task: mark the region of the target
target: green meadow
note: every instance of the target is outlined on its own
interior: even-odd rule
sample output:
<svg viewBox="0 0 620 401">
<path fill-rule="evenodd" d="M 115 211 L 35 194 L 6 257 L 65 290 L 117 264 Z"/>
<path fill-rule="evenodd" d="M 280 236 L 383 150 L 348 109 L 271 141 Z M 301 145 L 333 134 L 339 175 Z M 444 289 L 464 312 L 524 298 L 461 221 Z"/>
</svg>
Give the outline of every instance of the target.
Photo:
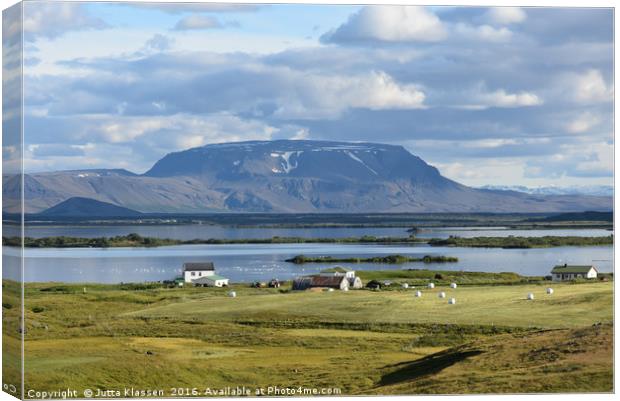
<svg viewBox="0 0 620 401">
<path fill-rule="evenodd" d="M 423 286 L 432 271 L 412 271 L 397 279 L 417 283 L 416 289 L 368 290 L 291 292 L 286 285 L 280 289 L 250 288 L 245 284 L 226 289 L 204 288 L 163 288 L 152 285 L 106 285 L 39 283 L 26 285 L 25 390 L 50 391 L 65 387 L 73 389 L 162 389 L 168 397 L 181 387 L 191 395 L 204 395 L 204 390 L 240 386 L 251 388 L 335 388 L 342 394 L 395 394 L 612 391 L 613 282 L 564 283 L 528 282 L 510 275 L 492 284 L 491 277 L 444 277 L 433 290 Z M 6 290 L 3 297 L 5 346 L 18 351 L 17 300 Z M 447 285 L 452 279 L 461 285 L 455 290 Z M 546 286 L 553 286 L 554 294 L 546 295 Z M 380 272 L 367 272 L 374 278 L 381 278 Z M 413 296 L 418 288 L 423 292 L 422 298 Z M 447 302 L 452 296 L 458 301 L 452 306 Z M 535 295 L 534 301 L 525 299 L 530 292 Z M 446 292 L 447 298 L 438 298 L 440 291 Z M 227 296 L 232 288 L 238 297 Z M 5 290 L 15 283 L 4 282 Z M 495 285 L 476 284 L 477 280 Z"/>
</svg>

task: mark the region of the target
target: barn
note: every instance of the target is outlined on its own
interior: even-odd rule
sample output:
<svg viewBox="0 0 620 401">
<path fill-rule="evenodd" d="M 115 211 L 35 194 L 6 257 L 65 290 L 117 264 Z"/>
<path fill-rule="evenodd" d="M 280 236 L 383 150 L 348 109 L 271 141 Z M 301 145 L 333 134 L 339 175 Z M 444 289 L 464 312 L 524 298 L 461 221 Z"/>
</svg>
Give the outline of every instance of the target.
<svg viewBox="0 0 620 401">
<path fill-rule="evenodd" d="M 554 267 L 551 272 L 553 282 L 554 281 L 566 281 L 575 279 L 579 278 L 590 279 L 596 279 L 598 275 L 598 271 L 595 266 L 589 265 L 569 265 L 565 264 L 563 265 L 559 265 Z"/>
<path fill-rule="evenodd" d="M 311 288 L 330 288 L 343 290 L 349 288 L 350 284 L 348 278 L 344 276 L 326 276 L 317 275 L 313 276 L 308 276 L 296 278 L 293 282 L 292 290 L 305 290 Z"/>
<path fill-rule="evenodd" d="M 323 277 L 345 277 L 349 282 L 349 288 L 358 289 L 363 287 L 362 281 L 356 274 L 354 270 L 341 266 L 336 266 L 331 268 L 322 270 L 319 275 Z"/>
<path fill-rule="evenodd" d="M 214 287 L 224 287 L 229 285 L 229 279 L 218 275 L 212 274 L 213 275 L 204 276 L 194 280 L 192 282 L 195 286 Z"/>
</svg>

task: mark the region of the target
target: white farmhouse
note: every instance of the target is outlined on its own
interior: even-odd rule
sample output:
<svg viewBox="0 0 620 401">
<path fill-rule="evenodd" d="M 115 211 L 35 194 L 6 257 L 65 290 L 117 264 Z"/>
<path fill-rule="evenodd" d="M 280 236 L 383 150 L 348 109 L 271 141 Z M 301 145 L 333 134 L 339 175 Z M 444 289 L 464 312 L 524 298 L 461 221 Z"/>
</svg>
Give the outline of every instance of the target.
<svg viewBox="0 0 620 401">
<path fill-rule="evenodd" d="M 199 263 L 183 263 L 183 269 L 184 281 L 187 283 L 191 283 L 195 280 L 202 277 L 213 276 L 215 273 L 215 268 L 213 262 L 203 262 Z"/>
<path fill-rule="evenodd" d="M 590 265 L 569 265 L 565 264 L 563 265 L 559 265 L 554 267 L 551 272 L 553 282 L 554 281 L 565 281 L 572 280 L 578 278 L 592 279 L 596 279 L 598 274 L 597 270 L 594 266 Z"/>
</svg>

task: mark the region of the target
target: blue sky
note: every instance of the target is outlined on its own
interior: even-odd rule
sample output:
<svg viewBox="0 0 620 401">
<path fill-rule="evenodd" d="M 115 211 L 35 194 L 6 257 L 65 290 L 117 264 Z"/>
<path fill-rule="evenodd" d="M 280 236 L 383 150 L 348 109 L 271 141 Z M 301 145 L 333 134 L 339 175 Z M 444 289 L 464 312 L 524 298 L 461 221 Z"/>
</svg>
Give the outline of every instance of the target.
<svg viewBox="0 0 620 401">
<path fill-rule="evenodd" d="M 27 2 L 24 10 L 26 167 L 31 171 L 111 167 L 143 172 L 166 153 L 215 142 L 263 139 L 323 139 L 383 142 L 402 145 L 441 170 L 443 174 L 464 184 L 569 185 L 613 184 L 613 25 L 611 9 L 441 7 L 292 5 L 142 4 Z"/>
</svg>

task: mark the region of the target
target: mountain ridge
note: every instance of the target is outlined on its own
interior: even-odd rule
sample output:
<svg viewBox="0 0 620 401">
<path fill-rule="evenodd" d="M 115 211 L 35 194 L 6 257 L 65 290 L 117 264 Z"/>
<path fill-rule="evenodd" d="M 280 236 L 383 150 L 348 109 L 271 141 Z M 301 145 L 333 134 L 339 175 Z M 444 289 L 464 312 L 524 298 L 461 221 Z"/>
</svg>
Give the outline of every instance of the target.
<svg viewBox="0 0 620 401">
<path fill-rule="evenodd" d="M 561 212 L 612 209 L 611 197 L 560 195 L 541 196 L 511 191 L 471 188 L 442 176 L 439 170 L 400 146 L 376 143 L 296 140 L 278 140 L 212 144 L 167 154 L 143 174 L 138 175 L 125 170 L 75 170 L 29 174 L 27 180 L 30 184 L 25 192 L 27 212 L 39 212 L 71 197 L 89 198 L 146 213 L 276 212 L 281 213 L 331 213 L 454 212 Z"/>
</svg>

